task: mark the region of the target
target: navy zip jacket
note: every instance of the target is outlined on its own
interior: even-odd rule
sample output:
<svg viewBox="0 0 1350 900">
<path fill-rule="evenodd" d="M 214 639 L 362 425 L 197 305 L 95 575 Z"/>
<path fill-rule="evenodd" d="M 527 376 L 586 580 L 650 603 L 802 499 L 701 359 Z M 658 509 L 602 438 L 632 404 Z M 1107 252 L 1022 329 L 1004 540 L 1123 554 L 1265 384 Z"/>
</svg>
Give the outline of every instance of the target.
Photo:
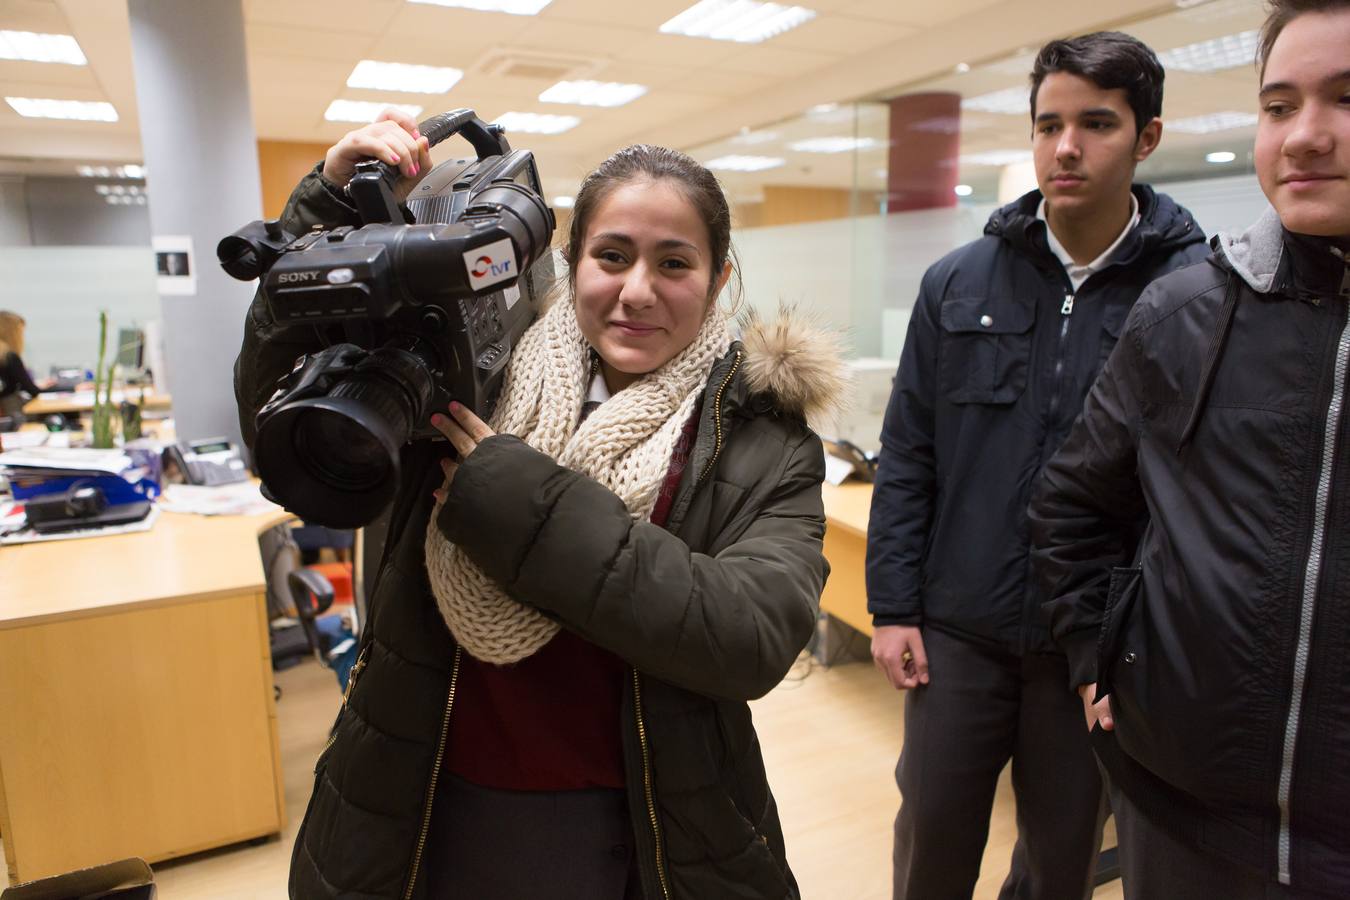
<svg viewBox="0 0 1350 900">
<path fill-rule="evenodd" d="M 866 576 L 869 608 L 875 625 L 921 625 L 1022 653 L 1053 650 L 1040 604 L 1045 599 L 1031 577 L 1026 509 L 1035 477 L 1067 435 L 1134 302 L 1153 279 L 1206 257 L 1204 235 L 1188 211 L 1145 185 L 1135 185 L 1141 219 L 1103 269 L 1094 273 L 1074 292 L 1064 268 L 1047 244 L 1045 222 L 1035 218 L 1042 194 L 1036 190 L 992 214 L 983 237 L 947 255 L 927 270 L 913 312 L 883 427 L 881 452 L 870 514 Z"/>
</svg>

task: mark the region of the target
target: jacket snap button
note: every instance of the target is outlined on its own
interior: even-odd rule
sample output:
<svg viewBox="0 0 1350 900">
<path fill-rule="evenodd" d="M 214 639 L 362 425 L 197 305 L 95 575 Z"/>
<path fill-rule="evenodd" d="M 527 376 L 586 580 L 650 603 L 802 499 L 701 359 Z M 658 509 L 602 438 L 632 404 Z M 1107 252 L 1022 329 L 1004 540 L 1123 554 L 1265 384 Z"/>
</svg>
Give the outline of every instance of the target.
<svg viewBox="0 0 1350 900">
<path fill-rule="evenodd" d="M 982 327 L 988 328 L 992 326 L 993 320 L 991 316 L 987 315 L 983 315 L 979 320 Z"/>
<path fill-rule="evenodd" d="M 1137 661 L 1137 656 L 1135 652 L 1129 651 L 1124 654 L 1124 661 L 1128 664 L 1133 664 Z"/>
</svg>

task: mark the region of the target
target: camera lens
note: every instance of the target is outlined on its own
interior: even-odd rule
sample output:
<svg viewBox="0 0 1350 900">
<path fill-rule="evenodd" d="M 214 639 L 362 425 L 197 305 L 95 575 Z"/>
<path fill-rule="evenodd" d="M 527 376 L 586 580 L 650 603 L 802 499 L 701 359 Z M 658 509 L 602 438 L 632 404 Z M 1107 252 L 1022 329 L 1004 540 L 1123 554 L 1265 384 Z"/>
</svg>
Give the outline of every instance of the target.
<svg viewBox="0 0 1350 900">
<path fill-rule="evenodd" d="M 287 508 L 311 522 L 335 528 L 355 528 L 374 520 L 393 498 L 398 488 L 400 448 L 410 439 L 416 424 L 427 415 L 433 388 L 427 359 L 409 350 L 386 347 L 369 356 L 355 372 L 338 381 L 326 395 L 288 402 L 260 421 L 254 452 L 258 469 L 271 494 Z"/>
<path fill-rule="evenodd" d="M 391 467 L 388 454 L 375 436 L 358 422 L 330 409 L 311 408 L 305 410 L 297 417 L 293 429 L 295 455 L 310 467 L 317 478 L 333 489 L 344 492 L 367 491 L 388 479 Z"/>
</svg>

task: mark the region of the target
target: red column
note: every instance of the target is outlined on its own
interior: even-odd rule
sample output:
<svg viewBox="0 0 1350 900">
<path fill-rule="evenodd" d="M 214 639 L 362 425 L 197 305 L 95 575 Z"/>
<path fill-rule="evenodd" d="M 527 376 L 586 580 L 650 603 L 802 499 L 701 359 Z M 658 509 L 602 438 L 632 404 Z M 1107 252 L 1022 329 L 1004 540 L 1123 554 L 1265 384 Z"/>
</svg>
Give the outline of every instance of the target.
<svg viewBox="0 0 1350 900">
<path fill-rule="evenodd" d="M 952 92 L 930 92 L 905 95 L 890 99 L 888 179 L 888 212 L 892 213 L 952 206 L 958 204 L 954 189 L 957 182 L 960 135 L 960 95 Z"/>
</svg>

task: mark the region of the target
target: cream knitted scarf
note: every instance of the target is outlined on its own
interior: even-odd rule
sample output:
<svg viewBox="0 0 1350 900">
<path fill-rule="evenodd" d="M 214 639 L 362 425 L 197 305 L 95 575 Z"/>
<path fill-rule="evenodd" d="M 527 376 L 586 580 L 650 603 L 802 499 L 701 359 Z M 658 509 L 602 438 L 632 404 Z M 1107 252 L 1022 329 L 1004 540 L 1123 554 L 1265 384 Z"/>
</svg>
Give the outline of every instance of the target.
<svg viewBox="0 0 1350 900">
<path fill-rule="evenodd" d="M 589 345 L 579 329 L 572 301 L 559 299 L 522 337 L 510 361 L 499 406 L 490 423 L 496 433 L 515 435 L 564 466 L 594 479 L 621 498 L 636 521 L 649 518 L 667 472 L 676 441 L 702 393 L 713 364 L 728 348 L 730 339 L 724 316 L 714 306 L 693 342 L 665 365 L 614 395 L 577 427 L 591 372 Z M 509 597 L 501 587 L 478 568 L 459 547 L 446 541 L 436 524 L 440 503 L 432 511 L 425 547 L 429 579 L 442 616 L 457 642 L 477 660 L 504 665 L 524 659 L 543 647 L 559 631 L 559 625 Z"/>
</svg>

